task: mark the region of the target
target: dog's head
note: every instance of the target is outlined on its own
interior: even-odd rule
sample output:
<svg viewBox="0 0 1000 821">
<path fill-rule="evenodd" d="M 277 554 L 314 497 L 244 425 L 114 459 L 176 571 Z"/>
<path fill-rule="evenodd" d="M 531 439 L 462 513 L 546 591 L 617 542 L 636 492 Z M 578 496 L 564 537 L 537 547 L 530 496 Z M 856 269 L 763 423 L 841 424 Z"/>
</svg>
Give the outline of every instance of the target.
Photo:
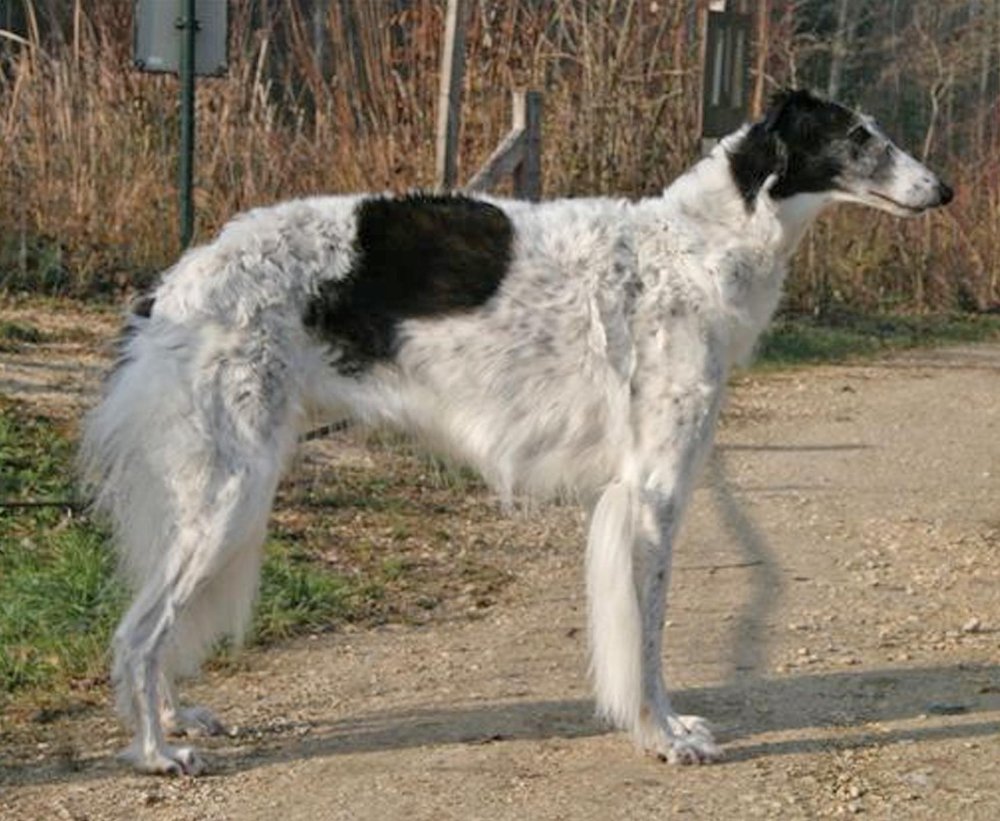
<svg viewBox="0 0 1000 821">
<path fill-rule="evenodd" d="M 800 194 L 826 194 L 833 200 L 857 202 L 904 216 L 911 216 L 950 202 L 953 191 L 920 162 L 896 146 L 881 130 L 872 118 L 818 97 L 807 91 L 783 91 L 774 97 L 763 119 L 751 127 L 744 138 L 730 153 L 734 177 L 749 208 L 764 184 L 773 199 L 787 199 Z"/>
</svg>

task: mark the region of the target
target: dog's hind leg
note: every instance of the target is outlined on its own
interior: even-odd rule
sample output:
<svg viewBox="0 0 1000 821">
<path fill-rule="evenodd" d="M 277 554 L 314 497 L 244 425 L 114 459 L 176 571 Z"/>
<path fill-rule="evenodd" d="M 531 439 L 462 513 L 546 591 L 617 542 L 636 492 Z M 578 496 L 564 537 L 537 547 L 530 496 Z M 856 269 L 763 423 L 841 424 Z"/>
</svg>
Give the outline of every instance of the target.
<svg viewBox="0 0 1000 821">
<path fill-rule="evenodd" d="M 114 635 L 114 675 L 119 691 L 119 709 L 134 724 L 135 738 L 124 756 L 143 772 L 192 773 L 201 770 L 201 762 L 191 748 L 168 746 L 164 740 L 163 707 L 169 718 L 189 719 L 215 730 L 215 723 L 200 711 L 171 717 L 173 674 L 195 672 L 203 656 L 223 634 L 240 635 L 248 619 L 256 590 L 267 520 L 279 476 L 296 439 L 292 419 L 296 403 L 282 377 L 280 362 L 267 359 L 269 348 L 246 346 L 203 372 L 193 389 L 189 415 L 150 431 L 141 451 L 159 467 L 156 478 L 165 499 L 159 519 L 149 522 L 160 553 L 141 579 L 138 593 Z M 130 544 L 128 550 L 140 550 L 140 544 Z"/>
<path fill-rule="evenodd" d="M 166 735 L 183 736 L 211 736 L 224 734 L 226 729 L 222 722 L 207 708 L 199 706 L 181 706 L 177 695 L 175 686 L 169 674 L 163 672 L 160 678 L 159 692 L 160 704 L 159 708 L 161 725 Z"/>
<path fill-rule="evenodd" d="M 182 505 L 183 514 L 162 571 L 146 583 L 121 623 L 115 638 L 115 675 L 135 722 L 136 736 L 125 756 L 139 769 L 147 772 L 194 773 L 201 769 L 201 763 L 192 749 L 166 745 L 160 713 L 165 693 L 162 688 L 173 672 L 166 667 L 170 657 L 183 652 L 187 666 L 195 665 L 207 648 L 229 626 L 218 620 L 195 625 L 198 609 L 210 603 L 212 588 L 222 594 L 228 568 L 249 554 L 249 561 L 257 566 L 280 463 L 272 455 L 248 453 L 240 464 L 230 464 L 224 471 L 217 465 L 212 468 L 213 478 Z M 248 610 L 255 588 L 243 583 L 242 589 L 225 591 L 226 595 L 244 598 L 242 606 Z"/>
<path fill-rule="evenodd" d="M 250 621 L 252 606 L 259 577 L 262 552 L 254 543 L 235 551 L 226 565 L 196 593 L 178 620 L 169 649 L 164 658 L 164 668 L 161 673 L 160 704 L 161 722 L 167 734 L 187 736 L 218 735 L 226 733 L 225 725 L 208 709 L 202 706 L 180 704 L 173 679 L 175 675 L 194 675 L 204 654 L 211 650 L 212 642 L 220 636 L 228 636 L 234 645 L 238 645 Z"/>
<path fill-rule="evenodd" d="M 166 745 L 161 715 L 164 697 L 170 698 L 167 659 L 178 650 L 199 655 L 226 627 L 220 623 L 201 625 L 199 634 L 192 636 L 190 616 L 206 592 L 224 582 L 223 576 L 235 555 L 249 553 L 259 555 L 278 472 L 278 460 L 266 455 L 248 454 L 241 464 L 231 465 L 223 472 L 215 465 L 213 480 L 183 506 L 184 512 L 162 572 L 147 582 L 119 625 L 115 638 L 115 674 L 123 700 L 131 700 L 124 708 L 133 718 L 137 735 L 124 756 L 141 771 L 165 773 L 198 773 L 203 765 L 191 748 Z M 227 592 L 252 600 L 254 589 Z"/>
</svg>

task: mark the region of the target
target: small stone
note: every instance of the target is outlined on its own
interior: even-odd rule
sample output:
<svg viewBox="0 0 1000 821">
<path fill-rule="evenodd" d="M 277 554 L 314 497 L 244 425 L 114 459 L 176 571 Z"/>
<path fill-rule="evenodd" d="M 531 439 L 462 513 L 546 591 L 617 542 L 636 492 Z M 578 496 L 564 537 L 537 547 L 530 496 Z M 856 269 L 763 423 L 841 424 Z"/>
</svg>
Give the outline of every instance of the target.
<svg viewBox="0 0 1000 821">
<path fill-rule="evenodd" d="M 901 776 L 902 781 L 912 786 L 925 788 L 930 786 L 930 781 L 929 774 L 925 771 L 912 771 Z M 912 796 L 915 798 L 920 796 Z"/>
<path fill-rule="evenodd" d="M 962 627 L 962 632 L 967 633 L 977 633 L 981 631 L 982 625 L 980 619 L 972 616 Z"/>
</svg>

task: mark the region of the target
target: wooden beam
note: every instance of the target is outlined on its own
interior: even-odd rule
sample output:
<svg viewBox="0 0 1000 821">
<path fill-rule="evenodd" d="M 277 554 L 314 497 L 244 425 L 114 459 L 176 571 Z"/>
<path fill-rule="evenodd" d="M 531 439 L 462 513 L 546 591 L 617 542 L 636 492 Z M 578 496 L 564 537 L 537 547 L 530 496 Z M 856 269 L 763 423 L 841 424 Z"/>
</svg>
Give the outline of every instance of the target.
<svg viewBox="0 0 1000 821">
<path fill-rule="evenodd" d="M 765 100 L 766 70 L 770 45 L 770 0 L 758 0 L 756 11 L 755 64 L 750 110 L 750 119 L 755 120 L 762 116 L 765 106 Z"/>
<path fill-rule="evenodd" d="M 469 192 L 488 192 L 496 188 L 502 178 L 508 174 L 513 174 L 522 161 L 525 153 L 526 135 L 523 129 L 515 129 L 508 134 L 467 184 L 464 189 Z"/>
<path fill-rule="evenodd" d="M 513 174 L 514 196 L 537 201 L 541 195 L 541 132 L 542 92 L 515 90 L 512 95 L 512 129 L 464 188 L 470 192 L 487 192 L 496 188 L 503 176 Z"/>
</svg>

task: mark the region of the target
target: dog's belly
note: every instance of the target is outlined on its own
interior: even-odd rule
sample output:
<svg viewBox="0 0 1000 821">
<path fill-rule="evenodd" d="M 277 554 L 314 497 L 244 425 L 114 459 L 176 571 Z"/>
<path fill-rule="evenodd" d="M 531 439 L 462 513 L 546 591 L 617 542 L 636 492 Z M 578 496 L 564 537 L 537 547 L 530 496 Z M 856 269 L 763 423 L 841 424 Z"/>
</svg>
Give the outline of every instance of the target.
<svg viewBox="0 0 1000 821">
<path fill-rule="evenodd" d="M 402 428 L 415 432 L 429 444 L 474 466 L 504 497 L 520 491 L 539 497 L 567 491 L 589 494 L 613 476 L 624 446 L 619 394 L 628 388 L 609 381 L 606 362 L 595 362 L 564 349 L 564 343 L 542 335 L 526 334 L 515 338 L 493 331 L 486 322 L 477 328 L 454 328 L 447 334 L 411 335 L 400 349 L 397 360 Z"/>
</svg>

